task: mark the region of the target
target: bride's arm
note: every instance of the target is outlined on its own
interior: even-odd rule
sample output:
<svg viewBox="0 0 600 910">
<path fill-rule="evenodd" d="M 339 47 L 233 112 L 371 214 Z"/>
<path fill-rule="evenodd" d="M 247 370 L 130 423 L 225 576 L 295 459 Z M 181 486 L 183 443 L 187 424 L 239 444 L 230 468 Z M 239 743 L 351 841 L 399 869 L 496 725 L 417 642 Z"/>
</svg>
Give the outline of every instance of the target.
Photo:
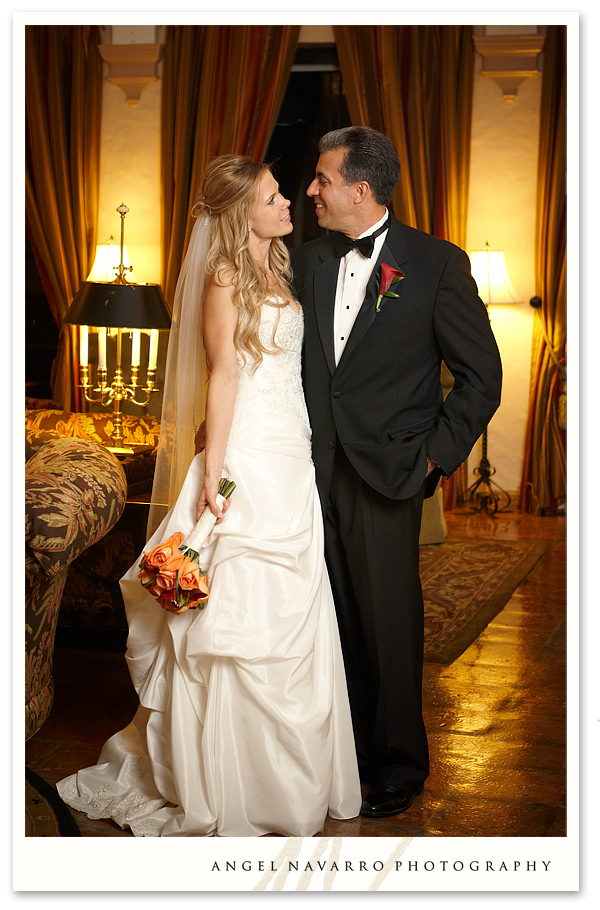
<svg viewBox="0 0 600 910">
<path fill-rule="evenodd" d="M 221 286 L 210 280 L 203 302 L 203 333 L 205 350 L 210 373 L 207 396 L 205 429 L 206 435 L 205 449 L 206 465 L 204 482 L 197 501 L 196 511 L 198 519 L 207 505 L 220 522 L 227 507 L 218 508 L 216 498 L 232 422 L 238 386 L 237 359 L 234 337 L 238 321 L 238 311 L 232 300 L 233 287 Z"/>
</svg>

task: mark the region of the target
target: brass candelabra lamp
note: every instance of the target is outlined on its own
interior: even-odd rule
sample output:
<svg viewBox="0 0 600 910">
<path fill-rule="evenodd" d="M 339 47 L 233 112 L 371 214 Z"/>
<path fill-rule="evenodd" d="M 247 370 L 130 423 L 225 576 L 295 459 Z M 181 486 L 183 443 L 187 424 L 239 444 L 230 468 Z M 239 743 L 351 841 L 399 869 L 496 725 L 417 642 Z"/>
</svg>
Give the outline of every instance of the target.
<svg viewBox="0 0 600 910">
<path fill-rule="evenodd" d="M 474 511 L 484 512 L 489 515 L 504 511 L 510 506 L 512 496 L 491 480 L 496 470 L 491 466 L 487 456 L 487 426 L 483 432 L 481 440 L 482 444 L 481 457 L 478 465 L 473 472 L 478 478 L 465 492 L 463 497 L 466 502 L 470 503 L 470 508 Z"/>
<path fill-rule="evenodd" d="M 124 275 L 134 267 L 124 265 L 124 220 L 129 209 L 123 204 L 116 209 L 121 218 L 120 263 L 115 268 L 116 276 L 113 282 L 84 281 L 63 319 L 63 323 L 79 325 L 79 385 L 87 401 L 113 407 L 114 425 L 110 449 L 117 454 L 133 453 L 134 449 L 124 445 L 122 402 L 130 402 L 140 407 L 146 407 L 157 389 L 155 384 L 159 330 L 170 328 L 171 320 L 160 286 L 155 284 L 129 283 Z M 93 383 L 88 355 L 89 327 L 97 329 L 98 342 L 97 383 Z M 108 382 L 106 351 L 107 333 L 111 329 L 116 335 L 116 363 L 112 382 Z M 141 346 L 141 335 L 144 331 L 150 334 L 148 363 L 145 386 L 140 382 Z M 132 333 L 130 376 L 130 381 L 126 383 L 123 372 L 123 336 Z"/>
<path fill-rule="evenodd" d="M 138 380 L 140 365 L 131 364 L 131 376 L 129 384 L 124 381 L 122 365 L 122 344 L 123 330 L 118 328 L 116 338 L 116 363 L 113 381 L 108 385 L 106 367 L 97 366 L 97 386 L 91 380 L 91 365 L 80 363 L 79 369 L 80 381 L 78 387 L 82 389 L 86 400 L 91 403 L 100 403 L 104 406 L 113 406 L 114 431 L 111 437 L 115 445 L 108 448 L 119 454 L 133 453 L 133 449 L 124 446 L 123 417 L 121 410 L 121 402 L 128 401 L 142 408 L 149 404 L 152 394 L 158 390 L 155 385 L 156 365 L 151 365 L 150 360 L 147 370 L 146 385 L 142 387 Z M 139 389 L 145 396 L 142 401 L 136 400 Z"/>
</svg>

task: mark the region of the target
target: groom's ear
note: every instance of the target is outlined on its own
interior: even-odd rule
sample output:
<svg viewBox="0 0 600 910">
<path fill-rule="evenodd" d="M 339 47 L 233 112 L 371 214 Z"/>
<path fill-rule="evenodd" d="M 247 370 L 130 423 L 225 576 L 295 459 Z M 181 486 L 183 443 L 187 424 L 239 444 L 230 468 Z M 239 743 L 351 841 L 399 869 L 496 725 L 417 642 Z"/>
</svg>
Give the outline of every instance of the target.
<svg viewBox="0 0 600 910">
<path fill-rule="evenodd" d="M 354 195 L 353 200 L 354 204 L 361 204 L 368 200 L 373 198 L 370 185 L 365 181 L 359 181 L 353 185 Z"/>
</svg>

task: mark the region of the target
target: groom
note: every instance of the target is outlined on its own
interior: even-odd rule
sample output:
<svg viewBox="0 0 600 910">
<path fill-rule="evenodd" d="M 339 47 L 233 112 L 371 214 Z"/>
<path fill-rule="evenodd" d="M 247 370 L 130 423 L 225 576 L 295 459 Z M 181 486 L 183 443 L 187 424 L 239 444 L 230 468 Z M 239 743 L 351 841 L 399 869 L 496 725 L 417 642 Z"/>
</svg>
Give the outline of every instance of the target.
<svg viewBox="0 0 600 910">
<path fill-rule="evenodd" d="M 401 172 L 396 149 L 384 135 L 367 127 L 351 127 L 326 134 L 320 141 L 316 175 L 306 194 L 314 199 L 318 223 L 331 233 L 292 251 L 295 290 L 305 316 L 304 388 L 312 429 L 312 449 L 325 523 L 326 557 L 337 611 L 362 782 L 371 786 L 360 813 L 368 817 L 386 817 L 405 811 L 422 791 L 429 772 L 428 745 L 422 716 L 423 602 L 419 574 L 419 533 L 423 498 L 432 495 L 441 475 L 448 476 L 464 461 L 500 403 L 501 364 L 485 307 L 479 298 L 467 255 L 454 245 L 401 224 L 387 210 Z M 444 402 L 439 379 L 442 359 L 454 376 L 454 387 Z M 386 279 L 394 279 L 386 293 Z"/>
</svg>

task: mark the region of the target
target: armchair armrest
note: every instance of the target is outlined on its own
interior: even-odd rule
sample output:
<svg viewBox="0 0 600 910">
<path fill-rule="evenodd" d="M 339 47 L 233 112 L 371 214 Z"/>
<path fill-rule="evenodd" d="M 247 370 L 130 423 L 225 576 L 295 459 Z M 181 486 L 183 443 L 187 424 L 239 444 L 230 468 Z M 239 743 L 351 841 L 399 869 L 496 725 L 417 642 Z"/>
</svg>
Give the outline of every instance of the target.
<svg viewBox="0 0 600 910">
<path fill-rule="evenodd" d="M 51 575 L 66 567 L 86 549 L 98 540 L 116 524 L 124 509 L 127 492 L 127 484 L 123 468 L 115 456 L 100 444 L 87 440 L 68 438 L 57 438 L 51 440 L 28 460 L 25 470 L 26 492 L 26 541 L 33 556 L 46 575 Z"/>
</svg>

